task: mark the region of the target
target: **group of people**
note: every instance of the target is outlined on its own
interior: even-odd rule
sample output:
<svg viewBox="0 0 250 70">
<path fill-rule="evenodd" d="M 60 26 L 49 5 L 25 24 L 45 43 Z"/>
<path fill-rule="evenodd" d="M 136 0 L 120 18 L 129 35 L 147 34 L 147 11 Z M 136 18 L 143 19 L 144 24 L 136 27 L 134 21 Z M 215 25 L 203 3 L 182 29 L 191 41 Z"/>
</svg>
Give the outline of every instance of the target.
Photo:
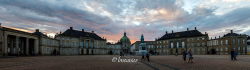
<svg viewBox="0 0 250 70">
<path fill-rule="evenodd" d="M 183 57 L 183 60 L 186 61 L 188 62 L 186 63 L 193 63 L 193 58 L 191 49 L 190 49 L 186 52 L 184 49 L 182 53 Z M 236 49 L 232 49 L 230 55 L 231 53 L 231 59 L 232 61 L 236 61 L 238 59 L 236 58 L 238 54 L 235 50 Z M 185 59 L 189 58 L 188 59 L 188 60 Z"/>
<path fill-rule="evenodd" d="M 190 50 L 189 48 L 188 51 L 183 50 L 182 54 L 183 56 L 183 60 L 188 63 L 193 63 L 193 59 L 194 59 L 192 52 L 191 48 Z M 237 60 L 236 57 L 238 55 L 236 51 L 233 49 L 231 51 L 231 60 L 233 61 Z M 142 54 L 142 56 L 141 60 L 143 60 L 147 59 L 148 62 L 150 62 L 150 58 L 149 60 L 150 54 L 148 53 L 146 54 Z M 125 56 L 123 55 L 122 54 L 121 52 L 121 55 L 122 56 Z M 187 59 L 188 57 L 188 61 Z M 146 57 L 146 58 L 145 59 L 145 57 Z"/>
<path fill-rule="evenodd" d="M 186 63 L 193 63 L 193 61 L 192 50 L 190 49 L 186 52 L 184 49 L 182 53 L 183 57 L 183 60 L 186 61 L 188 62 Z M 185 59 L 189 58 L 188 59 L 188 60 Z"/>
</svg>

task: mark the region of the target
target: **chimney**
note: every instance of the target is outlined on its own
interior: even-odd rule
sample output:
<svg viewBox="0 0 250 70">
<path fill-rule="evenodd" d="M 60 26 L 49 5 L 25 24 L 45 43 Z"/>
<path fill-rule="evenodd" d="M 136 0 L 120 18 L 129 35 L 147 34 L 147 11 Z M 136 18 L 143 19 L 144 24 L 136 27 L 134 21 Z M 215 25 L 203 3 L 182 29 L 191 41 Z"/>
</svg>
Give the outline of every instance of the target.
<svg viewBox="0 0 250 70">
<path fill-rule="evenodd" d="M 187 31 L 189 31 L 189 28 L 187 28 Z"/>
<path fill-rule="evenodd" d="M 36 32 L 39 32 L 39 29 L 36 29 Z"/>
<path fill-rule="evenodd" d="M 73 30 L 73 27 L 70 27 L 70 30 Z"/>
<path fill-rule="evenodd" d="M 220 39 L 220 36 L 219 37 Z"/>
<path fill-rule="evenodd" d="M 233 30 L 231 30 L 231 33 L 233 33 Z"/>
<path fill-rule="evenodd" d="M 84 32 L 84 29 L 82 29 L 82 32 Z"/>
<path fill-rule="evenodd" d="M 196 26 L 195 29 L 196 30 L 197 30 Z"/>
<path fill-rule="evenodd" d="M 94 33 L 94 31 L 91 32 Z"/>
<path fill-rule="evenodd" d="M 0 28 L 1 26 L 2 22 L 1 24 L 0 22 Z"/>
<path fill-rule="evenodd" d="M 174 33 L 173 29 L 172 32 L 173 33 Z"/>
<path fill-rule="evenodd" d="M 207 34 L 207 32 L 204 33 Z"/>
<path fill-rule="evenodd" d="M 166 33 L 167 34 L 168 34 L 167 30 Z"/>
<path fill-rule="evenodd" d="M 217 39 L 216 36 L 215 39 Z"/>
</svg>

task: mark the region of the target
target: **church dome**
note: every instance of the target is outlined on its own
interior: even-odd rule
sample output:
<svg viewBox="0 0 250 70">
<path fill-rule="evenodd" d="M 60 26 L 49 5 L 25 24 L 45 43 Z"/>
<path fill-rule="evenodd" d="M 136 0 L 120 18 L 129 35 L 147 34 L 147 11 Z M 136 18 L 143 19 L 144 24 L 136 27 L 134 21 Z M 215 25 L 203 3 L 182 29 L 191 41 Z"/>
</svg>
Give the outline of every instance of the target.
<svg viewBox="0 0 250 70">
<path fill-rule="evenodd" d="M 120 40 L 121 43 L 131 44 L 130 39 L 126 36 L 126 32 L 124 32 L 124 35 Z"/>
</svg>

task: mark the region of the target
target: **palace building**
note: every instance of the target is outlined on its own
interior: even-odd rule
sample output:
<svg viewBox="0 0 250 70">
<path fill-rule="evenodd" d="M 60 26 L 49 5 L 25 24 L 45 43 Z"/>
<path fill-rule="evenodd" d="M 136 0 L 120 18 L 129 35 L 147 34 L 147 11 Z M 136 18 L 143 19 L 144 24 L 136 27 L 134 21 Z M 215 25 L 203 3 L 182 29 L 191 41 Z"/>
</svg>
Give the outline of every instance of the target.
<svg viewBox="0 0 250 70">
<path fill-rule="evenodd" d="M 51 38 L 39 31 L 39 29 L 36 29 L 36 30 L 33 34 L 37 35 L 39 40 L 39 46 L 38 51 L 39 49 L 39 55 L 59 55 L 60 54 L 59 51 L 60 44 L 59 40 L 52 38 Z"/>
<path fill-rule="evenodd" d="M 82 31 L 74 30 L 73 27 L 72 27 L 64 32 L 56 35 L 55 38 L 48 37 L 48 36 L 39 31 L 39 29 L 36 29 L 36 31 L 32 33 L 21 31 L 17 29 L 12 28 L 4 27 L 0 25 L 0 56 L 24 56 L 43 55 L 81 55 L 85 54 L 85 55 L 89 54 L 94 55 L 108 54 L 108 49 L 106 46 L 106 39 L 102 38 L 96 34 L 95 35 L 94 31 L 90 32 L 85 32 L 82 28 Z"/>
<path fill-rule="evenodd" d="M 11 28 L 1 26 L 1 23 L 0 25 L 0 55 L 3 56 L 16 56 L 33 55 L 38 55 L 39 47 L 39 40 L 36 34 L 35 36 L 34 34 L 22 31 Z"/>
<path fill-rule="evenodd" d="M 80 55 L 78 54 L 85 55 L 83 54 L 90 55 L 102 54 L 106 54 L 109 52 L 106 49 L 106 39 L 101 38 L 101 37 L 94 33 L 94 31 L 90 32 L 83 31 L 85 30 L 83 28 L 82 31 L 74 30 L 73 27 L 69 27 L 71 28 L 66 30 L 66 31 L 55 36 L 55 38 L 59 40 L 60 42 L 60 54 L 63 55 Z"/>
<path fill-rule="evenodd" d="M 113 55 L 119 55 L 121 51 L 121 46 L 122 45 L 118 44 L 107 43 L 107 46 L 108 54 Z"/>
<path fill-rule="evenodd" d="M 247 35 L 238 34 L 233 32 L 233 30 L 231 30 L 231 32 L 227 34 L 222 37 L 217 38 L 209 40 L 207 43 L 208 43 L 209 54 L 219 54 L 223 55 L 226 54 L 230 54 L 231 49 L 232 50 L 234 50 L 239 54 L 246 54 L 247 52 Z"/>
<path fill-rule="evenodd" d="M 165 32 L 167 33 L 158 39 L 156 39 L 156 52 L 161 55 L 176 55 L 181 54 L 181 52 L 185 50 L 186 52 L 189 49 L 191 49 L 193 54 L 206 54 L 207 50 L 207 45 L 208 35 L 205 31 L 205 34 L 202 33 L 196 29 L 196 26 L 194 30 L 189 30 L 187 27 L 187 31 L 176 32 L 172 31 L 172 33 Z"/>
</svg>

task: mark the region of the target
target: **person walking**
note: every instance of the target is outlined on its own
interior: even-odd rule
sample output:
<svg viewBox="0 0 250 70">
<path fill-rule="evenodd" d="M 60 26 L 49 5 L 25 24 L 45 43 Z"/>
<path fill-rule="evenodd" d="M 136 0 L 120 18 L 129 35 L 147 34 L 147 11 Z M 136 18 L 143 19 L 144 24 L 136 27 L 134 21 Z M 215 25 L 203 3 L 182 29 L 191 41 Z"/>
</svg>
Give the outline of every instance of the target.
<svg viewBox="0 0 250 70">
<path fill-rule="evenodd" d="M 150 59 L 150 54 L 148 53 L 147 52 L 146 57 L 148 61 L 149 63 L 150 61 L 149 57 Z"/>
<path fill-rule="evenodd" d="M 141 60 L 144 61 L 145 57 L 143 52 L 142 55 Z"/>
<path fill-rule="evenodd" d="M 188 55 L 188 59 L 189 57 L 188 62 L 189 63 L 193 63 L 193 59 L 192 52 L 191 48 L 190 48 L 187 53 Z"/>
<path fill-rule="evenodd" d="M 237 54 L 233 48 L 231 51 L 231 59 L 232 61 L 237 60 L 236 58 Z"/>
<path fill-rule="evenodd" d="M 183 60 L 186 61 L 186 57 L 187 53 L 183 48 L 182 56 L 183 54 Z"/>
</svg>

